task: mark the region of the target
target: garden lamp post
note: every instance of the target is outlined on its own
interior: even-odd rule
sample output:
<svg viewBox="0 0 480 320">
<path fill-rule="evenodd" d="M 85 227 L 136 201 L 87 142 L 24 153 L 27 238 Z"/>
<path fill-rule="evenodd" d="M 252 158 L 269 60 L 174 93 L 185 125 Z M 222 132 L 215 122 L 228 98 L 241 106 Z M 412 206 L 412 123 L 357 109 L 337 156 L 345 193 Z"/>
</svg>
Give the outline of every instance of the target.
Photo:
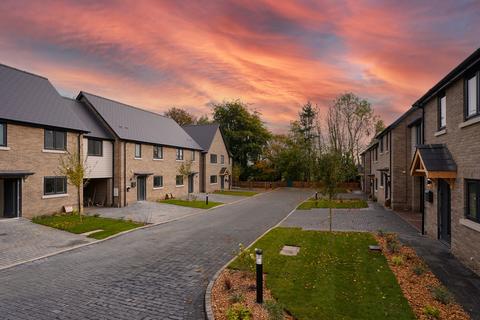
<svg viewBox="0 0 480 320">
<path fill-rule="evenodd" d="M 263 304 L 263 263 L 262 259 L 263 253 L 261 249 L 255 249 L 256 259 L 256 302 L 261 304 L 262 302 Z"/>
</svg>

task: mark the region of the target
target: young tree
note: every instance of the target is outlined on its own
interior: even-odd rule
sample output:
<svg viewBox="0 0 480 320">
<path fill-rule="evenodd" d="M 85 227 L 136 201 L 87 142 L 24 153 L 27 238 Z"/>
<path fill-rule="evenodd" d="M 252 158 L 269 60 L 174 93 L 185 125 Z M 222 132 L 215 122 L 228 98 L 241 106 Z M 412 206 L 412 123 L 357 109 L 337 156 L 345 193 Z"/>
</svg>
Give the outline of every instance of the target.
<svg viewBox="0 0 480 320">
<path fill-rule="evenodd" d="M 213 118 L 215 122 L 219 124 L 225 137 L 226 142 L 232 154 L 234 162 L 241 167 L 242 178 L 248 178 L 249 166 L 259 160 L 270 138 L 271 134 L 265 126 L 260 117 L 260 113 L 248 109 L 247 105 L 239 100 L 234 100 L 216 104 L 213 104 Z"/>
<path fill-rule="evenodd" d="M 193 161 L 189 160 L 184 162 L 178 167 L 178 174 L 188 178 L 190 175 L 194 174 L 194 172 L 192 168 L 192 162 Z M 187 199 L 190 199 L 190 193 L 187 193 Z"/>
<path fill-rule="evenodd" d="M 172 107 L 164 113 L 165 116 L 170 118 L 177 122 L 180 126 L 195 124 L 197 120 L 195 116 L 191 114 L 187 111 L 181 108 L 176 107 Z"/>
<path fill-rule="evenodd" d="M 78 153 L 74 152 L 73 153 L 67 152 L 67 154 L 60 158 L 59 170 L 59 174 L 66 177 L 68 182 L 75 187 L 77 191 L 78 201 L 78 207 L 80 218 L 83 212 L 83 207 L 81 201 L 81 196 L 82 188 L 88 183 L 88 179 L 86 179 L 87 171 L 86 159 L 82 161 L 81 157 Z"/>
<path fill-rule="evenodd" d="M 323 185 L 323 193 L 327 195 L 329 204 L 329 230 L 332 231 L 333 205 L 333 201 L 336 197 L 338 188 L 341 183 L 345 181 L 345 172 L 343 164 L 342 154 L 334 149 L 330 149 L 330 150 L 323 154 L 321 158 L 321 163 L 319 175 L 322 181 Z"/>
</svg>

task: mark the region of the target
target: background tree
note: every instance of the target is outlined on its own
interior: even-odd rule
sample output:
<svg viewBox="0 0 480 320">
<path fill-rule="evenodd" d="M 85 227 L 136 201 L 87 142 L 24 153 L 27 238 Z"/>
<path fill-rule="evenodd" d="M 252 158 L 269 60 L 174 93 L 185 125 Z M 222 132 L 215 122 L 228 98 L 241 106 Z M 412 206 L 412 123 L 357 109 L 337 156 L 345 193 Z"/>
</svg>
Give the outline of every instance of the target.
<svg viewBox="0 0 480 320">
<path fill-rule="evenodd" d="M 187 111 L 181 108 L 176 107 L 172 107 L 163 114 L 177 122 L 180 126 L 195 124 L 197 122 L 197 118 L 193 115 Z"/>
<path fill-rule="evenodd" d="M 209 124 L 213 123 L 213 121 L 209 119 L 208 115 L 204 115 L 200 116 L 196 122 L 196 124 L 202 125 Z"/>
<path fill-rule="evenodd" d="M 232 154 L 233 160 L 241 167 L 241 178 L 245 179 L 250 176 L 249 167 L 262 158 L 264 149 L 272 136 L 260 118 L 260 113 L 248 109 L 247 105 L 239 100 L 234 100 L 216 104 L 213 104 L 213 121 L 219 124 L 225 137 L 226 142 Z"/>
<path fill-rule="evenodd" d="M 333 205 L 333 201 L 337 195 L 338 189 L 341 183 L 345 181 L 345 170 L 344 166 L 343 155 L 334 149 L 332 148 L 321 156 L 321 166 L 319 166 L 319 175 L 323 185 L 323 189 L 322 192 L 328 197 L 329 209 L 329 228 L 332 232 Z"/>
<path fill-rule="evenodd" d="M 81 196 L 82 188 L 88 183 L 88 179 L 86 179 L 87 171 L 86 159 L 83 161 L 78 153 L 74 152 L 73 153 L 67 152 L 67 154 L 60 158 L 59 171 L 59 175 L 66 177 L 69 184 L 73 185 L 77 189 L 78 203 L 78 211 L 81 218 L 83 211 L 83 207 L 81 201 Z"/>
<path fill-rule="evenodd" d="M 333 104 L 329 109 L 327 119 L 328 139 L 332 148 L 336 151 L 348 157 L 352 157 L 354 162 L 359 163 L 360 160 L 359 155 L 361 150 L 365 145 L 369 138 L 375 132 L 375 124 L 378 120 L 370 103 L 366 100 L 359 97 L 352 93 L 346 93 L 339 96 L 335 99 Z"/>
</svg>

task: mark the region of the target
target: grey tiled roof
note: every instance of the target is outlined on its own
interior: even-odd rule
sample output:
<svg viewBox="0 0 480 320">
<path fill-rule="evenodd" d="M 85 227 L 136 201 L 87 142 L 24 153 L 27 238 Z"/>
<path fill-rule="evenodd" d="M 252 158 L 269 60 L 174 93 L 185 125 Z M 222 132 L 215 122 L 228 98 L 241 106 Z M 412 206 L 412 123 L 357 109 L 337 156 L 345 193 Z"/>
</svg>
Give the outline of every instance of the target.
<svg viewBox="0 0 480 320">
<path fill-rule="evenodd" d="M 86 99 L 90 105 L 94 108 L 107 124 L 120 139 L 148 143 L 184 148 L 188 149 L 203 150 L 192 137 L 191 137 L 173 120 L 153 112 L 148 111 L 105 98 L 84 92 L 81 92 L 78 97 L 79 100 Z"/>
<path fill-rule="evenodd" d="M 44 126 L 49 126 L 80 131 L 85 131 L 82 123 L 71 109 L 66 105 L 65 101 L 52 85 L 47 78 L 36 75 L 7 66 L 0 64 L 0 119 L 2 119 Z"/>
<path fill-rule="evenodd" d="M 418 145 L 417 149 L 419 153 L 427 171 L 456 171 L 457 167 L 455 162 L 451 154 L 446 146 L 442 144 L 428 144 L 426 145 Z"/>
<path fill-rule="evenodd" d="M 218 124 L 208 124 L 204 125 L 191 125 L 183 126 L 183 128 L 203 149 L 203 150 L 207 152 L 209 150 L 219 126 Z"/>
<path fill-rule="evenodd" d="M 66 103 L 81 121 L 84 124 L 85 130 L 90 131 L 83 136 L 94 138 L 107 139 L 113 139 L 114 138 L 104 126 L 101 122 L 101 120 L 97 118 L 87 105 L 79 101 L 72 99 L 64 97 Z"/>
</svg>

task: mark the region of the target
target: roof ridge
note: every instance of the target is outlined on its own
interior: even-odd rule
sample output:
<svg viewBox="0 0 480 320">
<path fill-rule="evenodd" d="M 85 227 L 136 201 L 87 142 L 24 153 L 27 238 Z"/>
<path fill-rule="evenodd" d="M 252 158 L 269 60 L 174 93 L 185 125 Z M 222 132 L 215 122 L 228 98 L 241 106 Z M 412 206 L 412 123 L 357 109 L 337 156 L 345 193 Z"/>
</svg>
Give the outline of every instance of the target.
<svg viewBox="0 0 480 320">
<path fill-rule="evenodd" d="M 203 126 L 220 126 L 220 124 L 215 122 L 216 123 L 204 124 L 194 124 L 184 125 L 181 127 L 188 127 Z"/>
<path fill-rule="evenodd" d="M 44 76 L 40 75 L 30 72 L 14 67 L 1 63 L 0 62 L 0 66 L 1 66 L 14 70 L 27 74 L 33 76 L 38 77 L 43 79 L 48 80 L 48 78 Z"/>
<path fill-rule="evenodd" d="M 127 104 L 119 101 L 104 97 L 94 94 L 84 91 L 80 91 L 80 94 L 86 94 L 102 99 L 110 101 L 115 103 L 120 104 L 126 107 L 141 111 L 150 113 L 160 117 L 167 118 L 173 120 L 173 119 L 159 113 L 148 110 L 138 107 Z"/>
</svg>

